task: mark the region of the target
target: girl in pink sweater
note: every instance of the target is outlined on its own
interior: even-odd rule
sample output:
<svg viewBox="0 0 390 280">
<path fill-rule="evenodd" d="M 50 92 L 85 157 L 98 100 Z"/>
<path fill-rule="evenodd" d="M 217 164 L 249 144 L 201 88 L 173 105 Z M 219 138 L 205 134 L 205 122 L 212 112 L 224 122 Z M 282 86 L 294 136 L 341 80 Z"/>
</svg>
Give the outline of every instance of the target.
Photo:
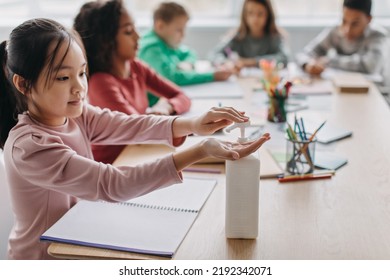
<svg viewBox="0 0 390 280">
<path fill-rule="evenodd" d="M 43 259 L 50 258 L 47 252 L 47 244 L 38 242 L 40 235 L 52 225 L 80 199 L 92 200 L 123 201 L 182 181 L 181 170 L 190 164 L 209 156 L 232 160 L 245 156 L 255 151 L 270 138 L 268 134 L 253 142 L 241 145 L 223 142 L 210 138 L 187 149 L 167 156 L 156 161 L 134 167 L 115 167 L 94 161 L 90 147 L 91 143 L 107 144 L 154 143 L 164 143 L 176 146 L 184 142 L 187 135 L 192 133 L 207 135 L 234 122 L 243 122 L 249 120 L 244 114 L 232 108 L 215 108 L 198 117 L 189 118 L 137 115 L 131 115 L 99 109 L 84 103 L 88 87 L 86 75 L 87 63 L 80 39 L 55 21 L 44 19 L 33 19 L 25 22 L 11 32 L 9 40 L 0 43 L 0 146 L 4 151 L 7 179 L 10 190 L 12 207 L 15 215 L 15 222 L 9 238 L 9 259 Z"/>
<path fill-rule="evenodd" d="M 81 35 L 86 51 L 90 75 L 89 84 L 89 102 L 93 105 L 129 114 L 149 114 L 168 115 L 181 114 L 189 110 L 191 102 L 178 86 L 158 74 L 148 66 L 136 58 L 139 37 L 132 19 L 121 1 L 113 1 L 103 2 L 92 1 L 83 5 L 74 22 L 74 28 Z M 93 145 L 92 149 L 95 160 L 105 163 L 112 163 L 125 146 L 111 146 Z M 149 106 L 147 93 L 161 97 L 157 103 Z"/>
</svg>

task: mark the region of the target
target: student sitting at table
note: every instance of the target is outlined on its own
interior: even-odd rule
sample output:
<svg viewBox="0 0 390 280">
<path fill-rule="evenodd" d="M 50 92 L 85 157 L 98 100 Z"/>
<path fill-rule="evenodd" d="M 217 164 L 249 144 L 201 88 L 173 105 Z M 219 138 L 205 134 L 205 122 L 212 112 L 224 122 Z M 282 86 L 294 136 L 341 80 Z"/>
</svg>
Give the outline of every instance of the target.
<svg viewBox="0 0 390 280">
<path fill-rule="evenodd" d="M 218 46 L 213 56 L 218 60 L 218 55 L 222 55 L 227 59 L 233 59 L 238 68 L 247 67 L 259 67 L 259 61 L 262 59 L 273 60 L 277 63 L 281 63 L 286 67 L 288 60 L 287 49 L 284 42 L 282 34 L 275 21 L 275 15 L 272 7 L 271 0 L 245 0 L 242 8 L 241 17 L 241 21 L 237 31 L 234 35 L 234 37 Z M 233 55 L 238 56 L 233 58 Z"/>
<path fill-rule="evenodd" d="M 124 201 L 182 181 L 181 171 L 187 166 L 210 156 L 230 160 L 234 160 L 246 156 L 255 151 L 270 138 L 268 134 L 254 141 L 241 144 L 209 138 L 184 150 L 175 152 L 155 161 L 135 166 L 126 166 L 116 167 L 94 161 L 91 149 L 91 143 L 100 144 L 163 143 L 173 146 L 177 146 L 183 143 L 189 134 L 209 135 L 233 122 L 244 122 L 250 120 L 243 113 L 231 108 L 215 108 L 199 116 L 190 118 L 147 115 L 129 115 L 92 106 L 84 101 L 88 92 L 87 71 L 87 61 L 80 38 L 73 32 L 69 32 L 60 24 L 52 20 L 44 19 L 35 19 L 24 22 L 12 31 L 8 40 L 0 43 L 0 148 L 4 150 L 4 161 L 15 221 L 9 240 L 8 255 L 9 259 L 46 259 L 53 258 L 47 253 L 48 244 L 40 241 L 40 236 L 81 199 L 89 200 Z"/>
<path fill-rule="evenodd" d="M 194 65 L 197 60 L 194 52 L 187 47 L 181 44 L 184 37 L 186 26 L 189 19 L 189 15 L 182 5 L 172 2 L 162 2 L 155 11 L 153 18 L 154 20 L 153 29 L 145 33 L 140 40 L 140 45 L 139 58 L 146 62 L 158 72 L 170 80 L 179 85 L 186 85 L 204 83 L 214 81 L 220 81 L 227 80 L 233 72 L 233 69 L 224 68 L 217 70 L 203 73 L 195 71 Z M 157 101 L 153 97 L 149 99 L 151 104 Z"/>
<path fill-rule="evenodd" d="M 90 74 L 89 85 L 89 102 L 93 105 L 129 114 L 144 114 L 171 115 L 184 113 L 189 110 L 191 102 L 178 86 L 158 74 L 148 66 L 136 58 L 139 37 L 131 17 L 122 2 L 117 0 L 111 0 L 105 2 L 90 1 L 82 6 L 74 22 L 74 28 L 81 36 L 86 50 Z M 113 162 L 125 146 L 121 145 L 110 146 L 94 145 L 92 148 L 95 160 L 107 163 Z M 152 92 L 153 95 L 162 97 L 153 106 L 149 107 L 147 92 Z"/>
<path fill-rule="evenodd" d="M 338 26 L 325 30 L 320 34 L 304 48 L 303 52 L 297 55 L 297 61 L 302 68 L 308 73 L 314 75 L 318 75 L 322 73 L 326 67 L 330 67 L 343 70 L 350 71 L 381 75 L 383 74 L 385 60 L 387 49 L 387 33 L 385 29 L 378 26 L 374 26 L 371 22 L 372 18 L 371 13 L 371 0 L 344 0 L 342 14 L 342 23 Z"/>
</svg>

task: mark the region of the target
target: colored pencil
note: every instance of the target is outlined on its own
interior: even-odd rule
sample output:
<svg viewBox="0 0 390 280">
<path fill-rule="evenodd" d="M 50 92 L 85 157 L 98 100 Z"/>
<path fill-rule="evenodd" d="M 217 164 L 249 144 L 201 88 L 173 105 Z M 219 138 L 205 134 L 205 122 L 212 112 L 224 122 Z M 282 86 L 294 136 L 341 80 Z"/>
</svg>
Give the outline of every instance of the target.
<svg viewBox="0 0 390 280">
<path fill-rule="evenodd" d="M 314 175 L 306 176 L 305 175 L 294 177 L 290 177 L 278 178 L 278 180 L 280 183 L 291 182 L 309 180 L 327 179 L 333 178 L 331 174 L 321 174 L 317 175 L 313 174 Z"/>
</svg>

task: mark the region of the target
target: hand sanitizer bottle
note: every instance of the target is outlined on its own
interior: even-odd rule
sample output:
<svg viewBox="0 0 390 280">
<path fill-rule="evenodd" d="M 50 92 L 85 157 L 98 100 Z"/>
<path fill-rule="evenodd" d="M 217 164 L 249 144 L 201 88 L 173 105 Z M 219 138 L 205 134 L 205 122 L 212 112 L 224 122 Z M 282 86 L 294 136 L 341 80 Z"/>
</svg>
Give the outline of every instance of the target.
<svg viewBox="0 0 390 280">
<path fill-rule="evenodd" d="M 226 200 L 225 223 L 225 233 L 227 238 L 255 239 L 258 235 L 259 207 L 259 195 L 260 173 L 260 160 L 257 152 L 234 161 L 226 160 Z M 241 137 L 237 138 L 240 144 L 249 140 L 245 137 L 245 127 L 249 125 L 249 123 L 236 123 L 224 130 L 228 132 L 237 127 L 239 127 L 241 131 Z"/>
</svg>

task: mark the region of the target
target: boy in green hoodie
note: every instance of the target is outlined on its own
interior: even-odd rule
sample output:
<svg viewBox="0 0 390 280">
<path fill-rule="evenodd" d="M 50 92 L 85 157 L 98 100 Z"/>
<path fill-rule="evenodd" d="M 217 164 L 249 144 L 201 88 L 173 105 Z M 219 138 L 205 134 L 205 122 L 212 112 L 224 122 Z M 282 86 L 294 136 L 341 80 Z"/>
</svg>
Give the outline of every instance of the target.
<svg viewBox="0 0 390 280">
<path fill-rule="evenodd" d="M 193 65 L 196 61 L 196 57 L 195 53 L 185 46 L 181 45 L 185 32 L 186 25 L 189 19 L 187 11 L 179 4 L 172 2 L 164 2 L 155 10 L 153 19 L 154 19 L 153 29 L 144 34 L 140 41 L 140 49 L 138 53 L 139 58 L 147 63 L 159 73 L 168 79 L 179 85 L 187 85 L 226 80 L 232 75 L 234 69 L 220 69 L 215 71 L 202 73 L 196 72 Z M 149 101 L 150 105 L 156 103 L 158 98 L 149 94 Z"/>
</svg>

